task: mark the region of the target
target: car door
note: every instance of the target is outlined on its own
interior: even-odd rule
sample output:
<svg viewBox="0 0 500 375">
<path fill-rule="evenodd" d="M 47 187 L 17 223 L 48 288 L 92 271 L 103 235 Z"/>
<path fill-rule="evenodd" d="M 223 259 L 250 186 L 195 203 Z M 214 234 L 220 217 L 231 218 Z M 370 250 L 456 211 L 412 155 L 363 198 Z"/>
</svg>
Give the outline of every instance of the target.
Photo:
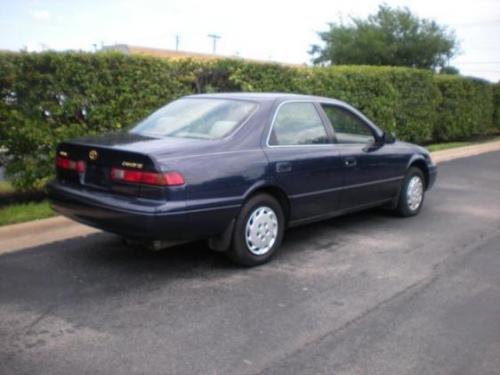
<svg viewBox="0 0 500 375">
<path fill-rule="evenodd" d="M 339 190 L 342 183 L 340 175 L 342 167 L 338 152 L 332 143 L 331 133 L 320 114 L 320 110 L 314 102 L 302 101 L 288 101 L 280 104 L 276 110 L 271 126 L 265 149 L 270 165 L 271 172 L 277 182 L 288 194 L 291 205 L 291 221 L 303 219 L 322 215 L 337 209 L 339 197 Z"/>
<path fill-rule="evenodd" d="M 339 210 L 356 208 L 386 201 L 391 199 L 397 194 L 401 179 L 401 166 L 404 162 L 402 156 L 397 153 L 392 145 L 386 145 L 375 140 L 381 135 L 361 117 L 348 108 L 338 105 L 321 103 L 321 106 L 335 133 L 335 142 L 342 161 L 343 187 L 339 204 Z"/>
</svg>

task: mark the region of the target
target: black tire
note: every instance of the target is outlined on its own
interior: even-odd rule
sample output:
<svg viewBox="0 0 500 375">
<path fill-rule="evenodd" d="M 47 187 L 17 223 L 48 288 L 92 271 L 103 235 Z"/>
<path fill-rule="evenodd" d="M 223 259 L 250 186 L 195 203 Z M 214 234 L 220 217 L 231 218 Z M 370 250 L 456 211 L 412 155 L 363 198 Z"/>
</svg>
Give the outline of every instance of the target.
<svg viewBox="0 0 500 375">
<path fill-rule="evenodd" d="M 414 167 L 409 168 L 405 177 L 402 183 L 397 207 L 395 208 L 395 212 L 400 216 L 404 217 L 408 217 L 417 215 L 420 211 L 423 205 L 425 196 L 425 178 L 420 168 Z M 422 194 L 420 202 L 417 207 L 412 207 L 409 197 L 408 191 L 410 183 L 414 178 L 419 178 L 422 185 Z"/>
<path fill-rule="evenodd" d="M 285 220 L 282 207 L 276 199 L 267 194 L 259 194 L 250 198 L 243 206 L 236 220 L 233 233 L 231 247 L 226 253 L 231 260 L 240 265 L 248 267 L 260 265 L 269 261 L 281 244 L 283 237 L 285 225 Z M 268 216 L 274 214 L 276 218 L 276 235 L 269 234 L 269 238 L 275 238 L 271 247 L 262 254 L 256 254 L 257 251 L 254 247 L 253 252 L 249 246 L 248 247 L 246 236 L 247 225 L 253 213 L 257 214 L 258 209 Z M 272 213 L 265 209 L 266 208 L 272 209 Z M 260 250 L 264 251 L 265 247 Z"/>
</svg>

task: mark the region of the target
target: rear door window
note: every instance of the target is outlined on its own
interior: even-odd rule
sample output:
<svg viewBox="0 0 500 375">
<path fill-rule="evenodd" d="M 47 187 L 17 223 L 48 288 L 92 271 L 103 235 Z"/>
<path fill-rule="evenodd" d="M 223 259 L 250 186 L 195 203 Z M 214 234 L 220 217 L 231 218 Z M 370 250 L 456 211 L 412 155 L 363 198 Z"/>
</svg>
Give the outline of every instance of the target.
<svg viewBox="0 0 500 375">
<path fill-rule="evenodd" d="M 269 145 L 304 145 L 325 144 L 329 142 L 327 133 L 321 118 L 315 106 L 312 102 L 289 102 L 280 106 L 274 120 L 269 141 Z"/>
</svg>

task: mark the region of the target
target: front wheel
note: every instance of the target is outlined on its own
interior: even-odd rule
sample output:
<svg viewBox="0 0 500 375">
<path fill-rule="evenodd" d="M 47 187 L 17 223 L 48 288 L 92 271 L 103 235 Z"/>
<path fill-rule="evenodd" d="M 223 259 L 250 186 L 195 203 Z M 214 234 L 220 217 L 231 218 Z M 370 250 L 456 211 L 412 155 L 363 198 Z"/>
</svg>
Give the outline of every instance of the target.
<svg viewBox="0 0 500 375">
<path fill-rule="evenodd" d="M 284 217 L 283 210 L 278 201 L 271 196 L 266 194 L 259 194 L 249 199 L 243 207 L 235 223 L 231 249 L 226 253 L 232 260 L 241 265 L 248 266 L 255 266 L 268 262 L 279 247 L 282 241 L 284 230 Z"/>
<path fill-rule="evenodd" d="M 408 170 L 408 171 L 402 183 L 398 206 L 396 207 L 396 211 L 400 216 L 407 217 L 418 214 L 423 204 L 425 193 L 425 180 L 422 172 L 419 168 L 413 167 Z"/>
</svg>

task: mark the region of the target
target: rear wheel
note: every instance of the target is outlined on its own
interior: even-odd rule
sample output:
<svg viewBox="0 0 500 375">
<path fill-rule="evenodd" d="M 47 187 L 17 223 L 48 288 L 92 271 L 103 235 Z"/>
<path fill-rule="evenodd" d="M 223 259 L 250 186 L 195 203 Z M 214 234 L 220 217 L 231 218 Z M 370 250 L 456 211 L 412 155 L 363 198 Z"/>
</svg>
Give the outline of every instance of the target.
<svg viewBox="0 0 500 375">
<path fill-rule="evenodd" d="M 396 207 L 396 211 L 400 216 L 407 217 L 418 214 L 423 204 L 425 193 L 425 182 L 423 174 L 419 168 L 411 167 L 408 171 L 402 183 L 398 206 Z"/>
<path fill-rule="evenodd" d="M 243 207 L 235 223 L 231 249 L 226 253 L 232 260 L 241 265 L 248 266 L 255 266 L 265 263 L 270 260 L 280 245 L 282 241 L 284 229 L 284 217 L 283 210 L 278 201 L 271 196 L 266 194 L 259 194 L 249 199 Z"/>
</svg>

